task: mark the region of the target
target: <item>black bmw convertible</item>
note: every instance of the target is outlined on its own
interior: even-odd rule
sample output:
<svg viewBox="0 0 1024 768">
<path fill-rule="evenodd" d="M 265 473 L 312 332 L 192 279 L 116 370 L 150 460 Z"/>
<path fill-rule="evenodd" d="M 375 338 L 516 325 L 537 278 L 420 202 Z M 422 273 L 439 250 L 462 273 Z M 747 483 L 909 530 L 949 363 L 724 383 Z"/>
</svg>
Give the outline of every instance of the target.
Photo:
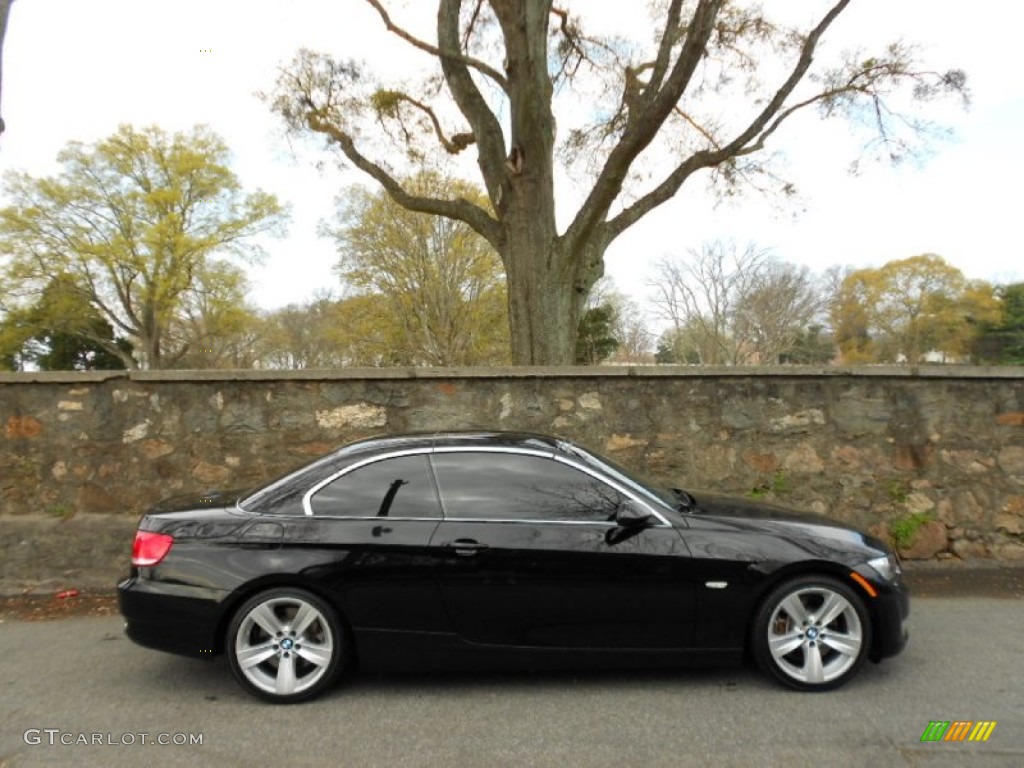
<svg viewBox="0 0 1024 768">
<path fill-rule="evenodd" d="M 133 546 L 131 575 L 118 586 L 128 637 L 145 646 L 197 657 L 225 653 L 241 686 L 270 702 L 297 702 L 322 693 L 346 667 L 521 669 L 591 666 L 714 665 L 736 663 L 749 655 L 768 674 L 793 689 L 830 690 L 848 681 L 866 658 L 875 661 L 899 653 L 906 643 L 909 600 L 897 558 L 885 543 L 832 520 L 751 501 L 662 487 L 577 444 L 543 435 L 493 432 L 378 437 L 347 445 L 257 490 L 175 498 L 159 503 L 142 517 Z"/>
</svg>

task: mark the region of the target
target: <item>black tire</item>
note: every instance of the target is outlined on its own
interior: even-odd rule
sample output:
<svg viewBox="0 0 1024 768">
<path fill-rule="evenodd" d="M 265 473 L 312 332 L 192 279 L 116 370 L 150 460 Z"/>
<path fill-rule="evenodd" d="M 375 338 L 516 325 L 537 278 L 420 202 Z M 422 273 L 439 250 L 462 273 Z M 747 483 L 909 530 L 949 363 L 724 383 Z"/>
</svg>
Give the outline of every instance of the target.
<svg viewBox="0 0 1024 768">
<path fill-rule="evenodd" d="M 823 691 L 835 689 L 847 682 L 862 664 L 871 645 L 872 629 L 869 616 L 862 599 L 852 588 L 835 578 L 824 576 L 801 576 L 783 582 L 771 591 L 758 608 L 751 626 L 751 647 L 755 661 L 763 671 L 788 687 L 803 691 Z"/>
<path fill-rule="evenodd" d="M 349 644 L 338 612 L 318 595 L 299 588 L 276 588 L 258 594 L 245 601 L 234 614 L 228 628 L 225 645 L 232 671 L 243 688 L 259 698 L 275 703 L 295 703 L 313 698 L 335 682 L 347 661 Z"/>
</svg>

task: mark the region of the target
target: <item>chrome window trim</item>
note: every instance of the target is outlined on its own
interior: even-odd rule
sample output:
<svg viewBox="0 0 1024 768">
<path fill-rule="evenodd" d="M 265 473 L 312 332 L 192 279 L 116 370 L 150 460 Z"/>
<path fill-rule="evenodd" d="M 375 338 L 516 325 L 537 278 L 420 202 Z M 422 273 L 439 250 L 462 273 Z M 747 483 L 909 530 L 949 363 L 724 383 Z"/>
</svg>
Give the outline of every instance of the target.
<svg viewBox="0 0 1024 768">
<path fill-rule="evenodd" d="M 555 455 L 553 460 L 575 468 L 616 490 L 620 493 L 640 504 L 662 523 L 655 527 L 673 527 L 669 521 L 648 502 L 631 489 L 615 480 L 604 476 L 584 463 L 568 457 Z"/>
<path fill-rule="evenodd" d="M 318 482 L 303 495 L 302 506 L 306 516 L 314 516 L 310 500 L 314 495 L 335 480 L 364 466 L 384 460 L 408 456 L 436 453 L 500 453 L 548 458 L 582 472 L 638 503 L 660 521 L 656 527 L 673 527 L 670 522 L 647 501 L 627 486 L 603 475 L 579 460 L 559 455 L 556 451 L 502 446 L 426 446 L 379 454 L 354 463 Z M 389 517 L 388 520 L 483 522 L 533 524 L 582 525 L 600 525 L 613 528 L 615 523 L 606 521 L 555 520 L 538 520 L 527 518 L 466 518 L 449 516 L 444 508 L 443 499 L 440 499 L 442 517 L 421 518 Z M 368 520 L 385 519 L 373 516 L 316 515 L 323 519 L 348 520 Z"/>
<path fill-rule="evenodd" d="M 236 501 L 238 508 L 250 514 L 256 513 L 242 505 L 243 500 L 247 502 L 254 498 L 259 497 L 283 485 L 289 481 L 305 473 L 314 470 L 320 463 L 328 463 L 331 459 L 335 458 L 340 449 L 328 453 L 296 469 L 273 482 L 269 485 L 259 489 Z"/>
<path fill-rule="evenodd" d="M 555 451 L 542 451 L 534 449 L 525 449 L 496 446 L 443 446 L 435 449 L 434 453 L 503 453 L 527 455 L 551 459 L 581 471 L 638 503 L 661 522 L 656 527 L 673 527 L 669 521 L 656 510 L 645 500 L 624 485 L 602 475 L 582 463 L 567 457 L 561 456 Z M 558 524 L 593 525 L 602 523 L 600 521 L 542 520 L 534 520 L 529 518 L 515 519 L 475 518 L 452 517 L 444 510 L 445 521 L 476 522 L 552 523 Z M 615 523 L 604 523 L 613 527 Z M 441 501 L 443 509 L 444 502 L 442 497 Z"/>
<path fill-rule="evenodd" d="M 564 440 L 559 440 L 558 444 L 560 449 L 573 461 L 583 466 L 592 467 L 592 463 L 578 457 L 579 452 L 590 455 L 595 459 L 601 460 L 601 456 L 587 449 Z M 659 504 L 666 503 L 658 495 L 652 492 L 634 479 L 623 475 L 613 467 L 607 468 L 615 473 L 615 481 L 634 489 L 634 493 L 639 492 Z M 616 479 L 621 475 L 626 482 Z M 650 500 L 644 506 L 651 506 Z"/>
<path fill-rule="evenodd" d="M 313 486 L 303 495 L 302 504 L 306 516 L 314 516 L 311 504 L 311 498 L 324 487 L 339 478 L 357 469 L 367 465 L 388 459 L 421 454 L 428 454 L 432 451 L 430 446 L 408 449 L 376 455 L 354 463 L 320 481 Z M 333 516 L 336 519 L 385 519 L 375 516 L 358 517 L 338 516 Z M 430 520 L 443 520 L 443 508 L 442 515 L 436 518 L 424 518 Z M 386 518 L 390 519 L 400 519 L 398 518 Z"/>
<path fill-rule="evenodd" d="M 481 446 L 467 445 L 465 446 L 440 446 L 433 449 L 432 453 L 502 453 L 534 456 L 544 458 L 553 458 L 555 454 L 553 449 L 544 450 L 529 448 L 521 448 L 502 446 Z"/>
<path fill-rule="evenodd" d="M 443 518 L 439 517 L 434 517 L 426 518 L 422 517 L 360 516 L 349 516 L 318 514 L 313 516 L 319 520 L 354 521 L 364 522 L 375 521 L 382 523 L 395 521 L 404 522 L 426 522 L 439 523 L 443 522 Z"/>
<path fill-rule="evenodd" d="M 440 518 L 436 517 L 428 518 L 416 517 L 336 516 L 315 514 L 314 517 L 319 520 L 366 522 L 374 521 L 381 522 L 423 522 L 438 523 L 445 522 L 468 523 L 532 524 L 547 525 L 568 525 L 581 526 L 585 525 L 612 528 L 617 527 L 614 522 L 604 521 L 556 520 L 537 520 L 526 518 L 513 519 L 509 518 Z M 297 517 L 294 515 L 277 515 L 281 517 Z M 275 515 L 267 514 L 268 518 Z M 653 527 L 664 527 L 659 525 Z"/>
<path fill-rule="evenodd" d="M 607 528 L 613 528 L 618 527 L 614 522 L 604 521 L 568 520 L 539 520 L 527 518 L 461 518 L 445 517 L 444 523 L 489 523 L 523 525 L 548 525 L 597 526 Z M 665 527 L 659 525 L 651 527 Z"/>
</svg>

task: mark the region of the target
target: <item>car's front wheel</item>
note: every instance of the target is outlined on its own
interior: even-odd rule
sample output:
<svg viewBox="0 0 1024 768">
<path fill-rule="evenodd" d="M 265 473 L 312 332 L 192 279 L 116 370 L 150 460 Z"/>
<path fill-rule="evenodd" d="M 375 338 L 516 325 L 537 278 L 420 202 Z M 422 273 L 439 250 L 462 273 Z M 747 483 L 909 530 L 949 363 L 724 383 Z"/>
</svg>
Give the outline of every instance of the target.
<svg viewBox="0 0 1024 768">
<path fill-rule="evenodd" d="M 266 591 L 250 598 L 236 612 L 229 626 L 226 645 L 232 671 L 243 687 L 258 697 L 277 703 L 293 703 L 314 697 L 334 681 L 342 669 L 347 649 L 343 630 L 336 611 L 319 597 L 305 590 L 294 588 L 279 588 Z"/>
<path fill-rule="evenodd" d="M 871 634 L 870 620 L 862 599 L 847 585 L 831 577 L 817 576 L 803 576 L 786 581 L 774 589 L 761 604 L 754 619 L 752 630 L 753 653 L 758 664 L 763 670 L 789 687 L 807 691 L 831 690 L 847 682 L 862 663 L 870 646 Z"/>
</svg>

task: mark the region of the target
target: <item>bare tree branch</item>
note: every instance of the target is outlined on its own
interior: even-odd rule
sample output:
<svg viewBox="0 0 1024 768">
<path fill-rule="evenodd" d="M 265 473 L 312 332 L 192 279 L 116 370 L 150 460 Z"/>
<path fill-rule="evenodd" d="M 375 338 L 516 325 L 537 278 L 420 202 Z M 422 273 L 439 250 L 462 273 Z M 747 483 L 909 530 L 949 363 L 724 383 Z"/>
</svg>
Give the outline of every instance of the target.
<svg viewBox="0 0 1024 768">
<path fill-rule="evenodd" d="M 404 29 L 394 24 L 388 12 L 379 0 L 366 0 L 380 15 L 388 30 L 418 49 L 435 56 L 443 60 L 454 61 L 475 69 L 490 78 L 504 90 L 508 91 L 508 83 L 506 78 L 486 63 L 464 54 L 456 47 L 447 46 L 442 43 L 441 47 L 435 46 L 414 36 Z"/>
<path fill-rule="evenodd" d="M 506 147 L 501 125 L 473 81 L 467 62 L 451 57 L 441 57 L 441 64 L 445 80 L 458 107 L 471 126 L 479 150 L 478 161 L 492 204 L 498 209 L 502 196 L 501 188 L 505 180 L 504 163 Z M 462 0 L 440 0 L 437 23 L 439 45 L 446 49 L 455 49 L 459 44 L 459 15 Z M 494 243 L 489 235 L 478 229 L 486 237 Z"/>
<path fill-rule="evenodd" d="M 353 164 L 381 184 L 398 204 L 413 211 L 442 216 L 463 221 L 485 238 L 499 251 L 503 236 L 497 221 L 481 208 L 464 199 L 448 200 L 412 195 L 390 174 L 381 166 L 370 160 L 358 150 L 351 136 L 320 117 L 315 110 L 307 115 L 307 123 L 311 130 L 328 136 L 335 141 Z"/>
<path fill-rule="evenodd" d="M 676 41 L 679 27 L 682 0 L 673 0 L 667 12 L 666 22 L 655 61 L 651 64 L 652 72 L 650 79 L 645 87 L 645 93 L 655 94 L 661 86 L 668 68 L 671 58 L 671 51 Z M 637 70 L 637 76 L 641 70 Z"/>
<path fill-rule="evenodd" d="M 703 55 L 714 28 L 714 22 L 723 0 L 700 0 L 679 55 L 663 87 L 656 93 L 646 96 L 647 103 L 641 114 L 631 115 L 626 129 L 619 142 L 610 153 L 590 193 L 568 229 L 565 236 L 571 247 L 578 241 L 588 239 L 591 233 L 603 220 L 614 201 L 620 193 L 631 165 L 636 158 L 650 143 L 685 91 Z M 666 27 L 665 35 L 673 34 L 670 28 Z"/>
<path fill-rule="evenodd" d="M 620 213 L 606 224 L 609 241 L 656 207 L 674 196 L 684 181 L 697 170 L 717 165 L 731 157 L 744 153 L 744 148 L 763 131 L 804 76 L 812 61 L 814 52 L 819 40 L 829 26 L 848 4 L 850 0 L 839 0 L 805 39 L 800 55 L 790 75 L 766 106 L 740 134 L 726 145 L 714 151 L 700 151 L 692 155 L 677 167 L 663 182 Z M 799 104 L 794 109 L 814 103 L 815 99 Z M 783 118 L 793 114 L 791 109 Z M 770 130 L 774 130 L 779 126 L 775 125 Z"/>
<path fill-rule="evenodd" d="M 397 105 L 404 102 L 411 105 L 427 115 L 432 124 L 436 137 L 449 154 L 457 154 L 476 141 L 473 133 L 463 132 L 453 134 L 450 138 L 446 136 L 439 119 L 431 106 L 399 91 L 388 90 L 375 93 L 373 100 L 379 114 L 393 116 L 397 116 L 398 112 Z"/>
</svg>

